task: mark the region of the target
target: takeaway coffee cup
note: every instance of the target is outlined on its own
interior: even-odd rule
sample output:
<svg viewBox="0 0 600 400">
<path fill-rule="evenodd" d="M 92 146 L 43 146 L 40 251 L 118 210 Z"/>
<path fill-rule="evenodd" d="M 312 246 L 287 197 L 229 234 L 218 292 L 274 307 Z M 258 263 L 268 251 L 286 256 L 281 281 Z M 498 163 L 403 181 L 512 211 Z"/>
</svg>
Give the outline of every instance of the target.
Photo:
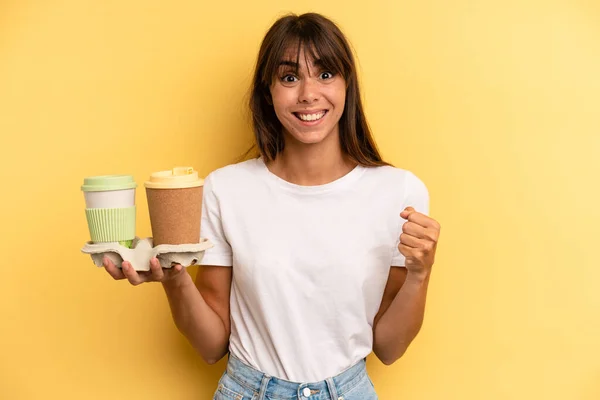
<svg viewBox="0 0 600 400">
<path fill-rule="evenodd" d="M 145 185 L 154 246 L 165 244 L 177 245 L 182 244 L 196 244 L 200 242 L 200 228 L 203 188 L 204 181 L 192 167 L 176 167 L 171 170 L 152 173 Z"/>
<path fill-rule="evenodd" d="M 83 191 L 86 205 L 86 216 L 91 239 L 93 243 L 118 242 L 122 245 L 130 248 L 135 235 L 136 221 L 135 190 L 137 186 L 132 175 L 106 175 L 85 178 L 81 190 Z"/>
</svg>

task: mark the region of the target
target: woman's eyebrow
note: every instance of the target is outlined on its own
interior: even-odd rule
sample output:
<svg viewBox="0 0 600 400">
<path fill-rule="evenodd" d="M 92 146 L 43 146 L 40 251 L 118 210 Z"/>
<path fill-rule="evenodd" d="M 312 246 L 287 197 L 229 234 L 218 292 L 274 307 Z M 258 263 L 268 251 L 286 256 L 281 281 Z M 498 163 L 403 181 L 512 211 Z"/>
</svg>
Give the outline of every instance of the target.
<svg viewBox="0 0 600 400">
<path fill-rule="evenodd" d="M 296 69 L 300 66 L 299 65 L 297 62 L 291 61 L 284 61 L 286 60 L 282 61 L 279 64 L 280 68 L 282 66 L 288 66 L 293 68 Z"/>
<path fill-rule="evenodd" d="M 299 64 L 297 62 L 289 60 L 284 60 L 279 63 L 279 66 L 289 66 L 296 69 L 299 68 Z M 323 65 L 323 63 L 321 59 L 317 59 L 313 61 L 313 65 L 317 67 L 322 67 Z"/>
</svg>

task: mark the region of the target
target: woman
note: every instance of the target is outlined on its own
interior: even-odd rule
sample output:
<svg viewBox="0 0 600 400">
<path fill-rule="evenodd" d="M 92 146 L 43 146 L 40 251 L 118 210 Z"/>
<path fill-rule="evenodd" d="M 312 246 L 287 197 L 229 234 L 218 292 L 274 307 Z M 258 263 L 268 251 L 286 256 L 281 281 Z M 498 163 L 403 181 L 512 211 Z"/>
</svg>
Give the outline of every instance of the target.
<svg viewBox="0 0 600 400">
<path fill-rule="evenodd" d="M 206 252 L 195 282 L 181 265 L 164 271 L 156 260 L 151 260 L 151 272 L 138 273 L 125 261 L 120 269 L 106 260 L 105 269 L 116 279 L 128 279 L 133 285 L 154 280 L 163 283 L 177 327 L 207 362 L 213 364 L 229 353 L 228 366 L 219 383 L 214 399 L 325 399 L 366 400 L 378 398 L 365 367 L 365 357 L 372 351 L 388 366 L 402 356 L 422 325 L 428 283 L 441 226 L 428 216 L 428 190 L 412 172 L 392 167 L 381 159 L 370 133 L 361 103 L 355 64 L 347 40 L 334 23 L 320 15 L 314 13 L 280 18 L 266 34 L 259 52 L 250 103 L 259 157 L 216 170 L 205 178 L 201 234 L 216 245 Z"/>
</svg>

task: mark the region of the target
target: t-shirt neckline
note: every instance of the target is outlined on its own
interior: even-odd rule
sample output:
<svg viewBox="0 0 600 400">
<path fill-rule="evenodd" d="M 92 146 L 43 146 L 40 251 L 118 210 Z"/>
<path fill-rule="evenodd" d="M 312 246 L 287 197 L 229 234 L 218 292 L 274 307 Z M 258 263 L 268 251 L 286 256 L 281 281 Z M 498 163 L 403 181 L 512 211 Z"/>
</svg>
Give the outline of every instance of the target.
<svg viewBox="0 0 600 400">
<path fill-rule="evenodd" d="M 256 160 L 257 165 L 266 178 L 280 187 L 286 190 L 301 194 L 313 194 L 324 193 L 345 188 L 356 181 L 363 173 L 367 169 L 359 164 L 346 174 L 339 178 L 327 183 L 319 185 L 312 185 L 308 186 L 295 184 L 285 180 L 276 175 L 268 169 L 262 157 L 258 157 Z"/>
</svg>

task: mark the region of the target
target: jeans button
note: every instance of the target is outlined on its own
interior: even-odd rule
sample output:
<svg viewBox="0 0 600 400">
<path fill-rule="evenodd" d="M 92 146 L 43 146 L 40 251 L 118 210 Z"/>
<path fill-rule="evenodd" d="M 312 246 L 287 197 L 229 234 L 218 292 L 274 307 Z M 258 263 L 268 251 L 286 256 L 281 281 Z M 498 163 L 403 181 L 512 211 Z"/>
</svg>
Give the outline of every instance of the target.
<svg viewBox="0 0 600 400">
<path fill-rule="evenodd" d="M 311 393 L 311 390 L 307 387 L 303 389 L 303 395 L 306 397 L 310 397 Z"/>
</svg>

